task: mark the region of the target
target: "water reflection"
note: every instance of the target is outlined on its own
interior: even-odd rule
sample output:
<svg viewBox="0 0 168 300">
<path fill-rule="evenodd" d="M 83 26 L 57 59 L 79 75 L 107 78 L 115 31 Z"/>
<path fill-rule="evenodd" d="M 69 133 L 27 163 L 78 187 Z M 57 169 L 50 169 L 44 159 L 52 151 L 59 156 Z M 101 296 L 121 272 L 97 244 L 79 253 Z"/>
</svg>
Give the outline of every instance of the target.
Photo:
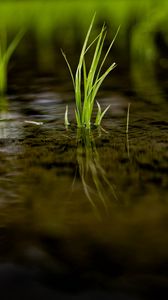
<svg viewBox="0 0 168 300">
<path fill-rule="evenodd" d="M 0 139 L 12 139 L 10 140 L 15 139 L 17 140 L 21 135 L 22 137 L 22 126 L 20 126 L 20 120 L 21 116 L 15 108 L 12 102 L 9 106 L 8 98 L 4 97 L 1 97 L 0 100 Z M 13 144 L 12 148 L 12 152 L 15 152 L 15 147 Z"/>
<path fill-rule="evenodd" d="M 8 107 L 8 99 L 5 97 L 0 97 L 0 138 L 6 138 L 7 135 L 5 123 L 4 121 L 9 118 Z"/>
<path fill-rule="evenodd" d="M 2 113 L 8 111 L 8 101 L 7 97 L 2 97 L 1 95 L 0 100 L 0 113 Z"/>
<path fill-rule="evenodd" d="M 15 141 L 19 136 L 19 132 L 21 132 L 17 127 L 12 124 L 13 115 L 10 111 L 8 104 L 8 99 L 2 96 L 0 99 L 0 204 L 1 208 L 11 201 L 16 204 L 18 201 L 18 194 L 17 187 L 15 184 L 16 179 L 19 173 L 18 169 L 17 160 L 17 156 L 19 149 L 19 147 Z M 0 210 L 1 218 L 2 225 L 3 223 L 3 218 L 4 212 Z"/>
<path fill-rule="evenodd" d="M 78 165 L 78 169 L 81 180 L 83 187 L 84 193 L 94 209 L 98 211 L 103 208 L 108 213 L 108 205 L 110 200 L 112 199 L 116 201 L 118 200 L 114 185 L 108 179 L 105 171 L 100 160 L 98 150 L 97 152 L 96 146 L 95 139 L 92 131 L 84 128 L 77 130 L 77 144 L 76 157 Z M 100 130 L 98 134 L 101 134 Z"/>
</svg>

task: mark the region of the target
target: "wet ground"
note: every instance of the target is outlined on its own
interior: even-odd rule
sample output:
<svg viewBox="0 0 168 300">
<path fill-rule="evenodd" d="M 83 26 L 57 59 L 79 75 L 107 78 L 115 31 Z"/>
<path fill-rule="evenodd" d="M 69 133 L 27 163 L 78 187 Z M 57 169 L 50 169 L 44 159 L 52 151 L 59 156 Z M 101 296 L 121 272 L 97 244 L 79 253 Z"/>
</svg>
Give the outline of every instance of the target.
<svg viewBox="0 0 168 300">
<path fill-rule="evenodd" d="M 112 105 L 103 121 L 100 129 L 92 128 L 91 132 L 77 130 L 74 121 L 74 111 L 73 94 L 70 88 L 62 83 L 54 85 L 54 80 L 42 78 L 27 89 L 23 89 L 18 93 L 15 85 L 12 86 L 14 92 L 9 97 L 1 112 L 0 121 L 0 275 L 1 299 L 9 299 L 14 296 L 26 299 L 33 297 L 44 299 L 90 299 L 94 297 L 98 299 L 155 299 L 167 292 L 168 282 L 167 276 L 168 268 L 168 237 L 167 233 L 168 217 L 168 158 L 167 103 L 153 104 L 145 101 L 127 88 L 119 89 L 114 83 L 114 90 L 108 86 L 99 95 L 101 106 Z M 67 129 L 63 125 L 65 106 L 69 102 L 71 126 Z M 131 101 L 129 133 L 125 134 L 127 107 Z"/>
</svg>

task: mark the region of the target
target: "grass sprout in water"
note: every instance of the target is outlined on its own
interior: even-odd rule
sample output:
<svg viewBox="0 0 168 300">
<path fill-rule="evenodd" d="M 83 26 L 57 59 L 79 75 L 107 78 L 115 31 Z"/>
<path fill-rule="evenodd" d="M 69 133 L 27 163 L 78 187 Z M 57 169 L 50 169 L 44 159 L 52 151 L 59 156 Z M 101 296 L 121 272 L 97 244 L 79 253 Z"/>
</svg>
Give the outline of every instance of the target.
<svg viewBox="0 0 168 300">
<path fill-rule="evenodd" d="M 98 208 L 103 208 L 107 213 L 108 209 L 108 203 L 109 199 L 108 196 L 111 195 L 114 200 L 118 200 L 113 184 L 107 179 L 106 173 L 101 164 L 98 152 L 96 148 L 95 140 L 91 131 L 83 128 L 77 130 L 77 161 L 79 173 L 83 187 L 85 195 L 95 210 L 98 211 Z"/>
<path fill-rule="evenodd" d="M 8 46 L 7 43 L 7 36 L 5 31 L 2 31 L 0 34 L 0 94 L 1 96 L 5 94 L 7 89 L 7 77 L 8 67 L 9 61 L 12 55 L 20 41 L 24 34 L 24 32 L 22 29 L 14 38 Z"/>
<path fill-rule="evenodd" d="M 69 69 L 73 84 L 75 95 L 76 106 L 75 113 L 77 125 L 78 128 L 85 127 L 88 129 L 91 127 L 91 122 L 92 114 L 96 96 L 98 91 L 104 80 L 111 71 L 116 67 L 116 63 L 112 63 L 103 74 L 101 72 L 105 62 L 114 42 L 119 30 L 118 28 L 117 32 L 107 50 L 102 60 L 101 59 L 103 47 L 107 33 L 106 27 L 104 24 L 101 31 L 93 41 L 89 45 L 89 40 L 93 25 L 95 17 L 94 15 L 85 38 L 81 52 L 76 72 L 74 76 L 70 65 L 64 52 L 62 50 L 62 53 Z M 100 125 L 103 117 L 110 106 L 110 104 L 103 112 L 99 103 L 97 101 L 98 110 L 94 125 L 98 126 Z M 89 70 L 87 70 L 86 63 L 86 55 L 93 44 L 96 44 L 93 56 Z M 67 126 L 69 125 L 68 116 L 68 107 L 67 105 L 65 115 L 65 125 Z"/>
</svg>

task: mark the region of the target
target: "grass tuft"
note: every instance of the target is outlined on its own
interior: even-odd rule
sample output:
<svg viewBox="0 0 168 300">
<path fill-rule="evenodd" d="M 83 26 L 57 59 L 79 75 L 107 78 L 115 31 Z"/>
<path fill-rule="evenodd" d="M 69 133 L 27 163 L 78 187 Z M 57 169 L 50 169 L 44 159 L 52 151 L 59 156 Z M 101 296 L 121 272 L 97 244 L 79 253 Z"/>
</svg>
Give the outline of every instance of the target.
<svg viewBox="0 0 168 300">
<path fill-rule="evenodd" d="M 73 75 L 72 69 L 64 52 L 61 50 L 64 58 L 67 64 L 71 76 L 75 94 L 75 98 L 76 106 L 75 113 L 77 125 L 78 128 L 84 127 L 88 129 L 91 127 L 91 120 L 96 96 L 100 87 L 107 76 L 116 66 L 116 63 L 112 63 L 107 69 L 104 73 L 101 73 L 102 69 L 115 40 L 119 30 L 119 27 L 102 60 L 101 59 L 103 47 L 105 40 L 107 32 L 105 24 L 103 25 L 101 31 L 93 41 L 89 45 L 89 40 L 95 18 L 95 15 L 94 15 L 85 38 L 81 52 L 78 64 L 75 75 Z M 98 110 L 94 124 L 98 126 L 100 125 L 103 117 L 110 106 L 108 106 L 102 113 L 100 105 L 97 101 Z M 95 44 L 95 48 L 92 60 L 90 66 L 89 70 L 87 70 L 85 60 L 86 62 L 86 55 L 93 44 Z M 68 118 L 67 114 L 68 110 L 66 106 L 65 116 L 65 124 L 66 126 L 70 123 L 66 121 Z"/>
</svg>

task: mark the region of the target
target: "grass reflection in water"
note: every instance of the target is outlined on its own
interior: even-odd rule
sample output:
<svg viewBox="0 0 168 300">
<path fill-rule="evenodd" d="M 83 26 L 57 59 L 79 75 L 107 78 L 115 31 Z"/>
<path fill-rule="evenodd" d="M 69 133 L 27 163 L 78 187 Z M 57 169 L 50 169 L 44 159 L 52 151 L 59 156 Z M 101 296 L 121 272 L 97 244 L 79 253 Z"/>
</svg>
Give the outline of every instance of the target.
<svg viewBox="0 0 168 300">
<path fill-rule="evenodd" d="M 101 164 L 98 151 L 97 152 L 96 145 L 94 135 L 92 130 L 88 130 L 84 128 L 77 129 L 77 148 L 76 155 L 78 167 L 77 168 L 83 187 L 84 193 L 94 209 L 95 209 L 98 213 L 99 209 L 104 209 L 107 214 L 108 208 L 108 204 L 111 198 L 116 201 L 118 200 L 114 185 L 107 179 L 106 173 L 104 169 Z M 73 184 L 74 184 L 76 177 L 75 175 Z M 100 129 L 98 134 L 101 134 Z M 96 132 L 97 134 L 97 129 Z M 76 173 L 77 175 L 77 170 Z"/>
</svg>

